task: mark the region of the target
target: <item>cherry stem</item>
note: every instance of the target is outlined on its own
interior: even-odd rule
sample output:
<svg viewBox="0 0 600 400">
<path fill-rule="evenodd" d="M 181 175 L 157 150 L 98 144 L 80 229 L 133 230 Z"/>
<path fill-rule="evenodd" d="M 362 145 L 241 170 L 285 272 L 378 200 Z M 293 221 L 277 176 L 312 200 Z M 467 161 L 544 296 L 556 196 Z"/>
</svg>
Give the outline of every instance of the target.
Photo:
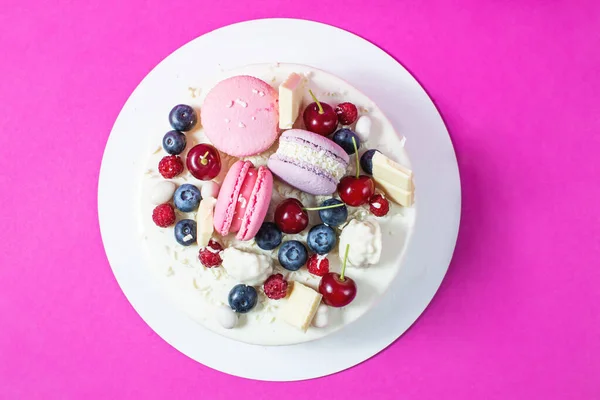
<svg viewBox="0 0 600 400">
<path fill-rule="evenodd" d="M 206 165 L 208 164 L 208 160 L 205 158 L 208 156 L 209 152 L 208 150 L 201 158 L 200 161 L 202 165 Z"/>
<path fill-rule="evenodd" d="M 360 175 L 359 158 L 358 154 L 358 150 L 355 138 L 356 137 L 352 136 L 352 140 L 355 152 L 356 168 L 356 179 L 358 179 Z"/>
<path fill-rule="evenodd" d="M 344 257 L 343 264 L 340 276 L 340 280 L 343 281 L 345 280 L 345 275 L 344 277 L 346 267 L 349 250 L 350 245 L 348 243 L 346 246 L 345 253 Z"/>
<path fill-rule="evenodd" d="M 303 210 L 308 211 L 316 211 L 334 208 L 341 207 L 345 205 L 344 203 L 339 203 L 341 204 L 337 204 L 325 206 L 308 208 L 303 208 Z"/>
<path fill-rule="evenodd" d="M 323 108 L 321 104 L 316 97 L 312 91 L 312 90 L 309 89 L 309 92 L 311 96 L 316 103 L 318 107 L 319 111 L 317 112 L 320 114 L 324 114 L 324 112 Z"/>
</svg>

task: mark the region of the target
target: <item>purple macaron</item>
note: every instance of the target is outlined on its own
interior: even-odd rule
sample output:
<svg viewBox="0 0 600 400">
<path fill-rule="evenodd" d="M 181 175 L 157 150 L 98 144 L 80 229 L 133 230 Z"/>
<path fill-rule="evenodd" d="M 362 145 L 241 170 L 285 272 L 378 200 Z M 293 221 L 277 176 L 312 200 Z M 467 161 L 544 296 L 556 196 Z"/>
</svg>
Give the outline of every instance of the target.
<svg viewBox="0 0 600 400">
<path fill-rule="evenodd" d="M 278 151 L 269 158 L 268 165 L 269 169 L 282 180 L 303 191 L 315 195 L 328 195 L 335 191 L 340 180 L 346 173 L 349 161 L 349 156 L 340 146 L 325 137 L 308 131 L 298 129 L 286 130 L 280 137 Z"/>
</svg>

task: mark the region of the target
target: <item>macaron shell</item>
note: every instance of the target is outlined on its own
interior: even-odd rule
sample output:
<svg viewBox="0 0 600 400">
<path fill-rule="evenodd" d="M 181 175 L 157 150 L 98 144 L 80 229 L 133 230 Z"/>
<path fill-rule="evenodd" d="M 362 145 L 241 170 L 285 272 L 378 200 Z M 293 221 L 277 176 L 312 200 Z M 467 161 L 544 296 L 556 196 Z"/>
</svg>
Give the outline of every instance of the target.
<svg viewBox="0 0 600 400">
<path fill-rule="evenodd" d="M 291 129 L 284 132 L 281 136 L 282 140 L 297 138 L 302 140 L 307 141 L 330 152 L 334 154 L 345 162 L 346 164 L 349 163 L 349 156 L 342 147 L 337 144 L 331 140 L 321 135 L 308 131 L 300 129 Z"/>
<path fill-rule="evenodd" d="M 232 165 L 225 178 L 221 187 L 214 212 L 214 227 L 216 231 L 222 235 L 227 235 L 231 226 L 234 215 L 238 197 L 244 181 L 248 169 L 252 166 L 251 162 L 238 161 Z"/>
<path fill-rule="evenodd" d="M 267 150 L 275 141 L 279 134 L 278 124 L 279 120 L 278 92 L 267 83 L 257 78 L 250 76 L 234 76 L 218 83 L 207 95 L 201 110 L 201 117 L 202 125 L 207 136 L 215 147 L 221 151 L 233 156 L 240 157 L 255 155 Z"/>
<path fill-rule="evenodd" d="M 281 179 L 287 183 L 307 193 L 315 195 L 327 195 L 336 191 L 337 184 L 329 179 L 321 176 L 314 172 L 293 164 L 272 158 L 270 158 L 268 162 L 268 166 L 271 171 Z"/>
<path fill-rule="evenodd" d="M 238 232 L 241 228 L 248 205 L 256 186 L 256 182 L 258 177 L 258 172 L 256 168 L 250 167 L 246 173 L 235 204 L 235 209 L 233 219 L 229 231 L 232 232 Z"/>
<path fill-rule="evenodd" d="M 239 240 L 250 240 L 256 235 L 263 223 L 269 207 L 273 186 L 273 177 L 271 171 L 267 168 L 263 166 L 258 168 L 258 174 L 253 191 L 248 201 L 244 217 L 240 228 L 236 237 Z"/>
</svg>

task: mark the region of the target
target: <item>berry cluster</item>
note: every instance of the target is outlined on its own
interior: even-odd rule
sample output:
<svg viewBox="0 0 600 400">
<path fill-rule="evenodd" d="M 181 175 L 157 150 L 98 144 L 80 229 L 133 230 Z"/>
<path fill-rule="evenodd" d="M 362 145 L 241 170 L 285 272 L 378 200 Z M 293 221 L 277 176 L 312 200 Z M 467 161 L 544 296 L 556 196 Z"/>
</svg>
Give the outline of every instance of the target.
<svg viewBox="0 0 600 400">
<path fill-rule="evenodd" d="M 196 211 L 202 199 L 200 190 L 193 184 L 183 184 L 173 191 L 176 186 L 172 183 L 172 188 L 169 192 L 169 186 L 157 186 L 156 190 L 161 192 L 153 194 L 153 198 L 157 198 L 164 202 L 160 204 L 153 210 L 152 219 L 157 226 L 164 228 L 175 225 L 174 230 L 175 241 L 184 246 L 188 246 L 196 242 L 197 232 L 196 222 L 191 219 L 183 219 L 176 223 L 175 208 L 184 213 Z M 180 104 L 173 107 L 169 114 L 169 123 L 173 129 L 163 136 L 162 147 L 169 154 L 159 161 L 158 168 L 159 173 L 166 179 L 172 179 L 184 172 L 184 164 L 180 156 L 186 148 L 187 140 L 185 133 L 191 131 L 197 124 L 197 115 L 194 109 L 188 105 Z M 210 180 L 220 173 L 221 165 L 219 153 L 213 146 L 206 144 L 200 144 L 191 149 L 187 156 L 187 164 L 189 172 L 200 180 Z"/>
<path fill-rule="evenodd" d="M 319 291 L 322 295 L 324 304 L 334 307 L 344 307 L 354 300 L 357 291 L 355 282 L 344 274 L 350 247 L 346 248 L 341 274 L 330 272 L 330 262 L 327 256 L 335 247 L 338 241 L 337 232 L 348 220 L 348 206 L 355 207 L 366 206 L 375 217 L 388 215 L 390 205 L 384 194 L 376 193 L 373 175 L 373 156 L 377 150 L 366 150 L 359 159 L 361 139 L 366 140 L 359 126 L 370 121 L 368 117 L 359 117 L 357 106 L 348 102 L 342 102 L 334 107 L 318 100 L 311 90 L 314 102 L 308 105 L 303 112 L 303 119 L 307 130 L 328 137 L 356 160 L 356 175 L 342 177 L 337 188 L 338 198 L 333 197 L 322 202 L 318 207 L 308 208 L 295 198 L 287 198 L 276 206 L 273 222 L 264 222 L 255 237 L 256 245 L 263 250 L 271 251 L 278 248 L 278 261 L 283 268 L 289 271 L 297 271 L 305 265 L 309 273 L 320 278 Z M 172 192 L 169 200 L 155 207 L 152 217 L 156 225 L 163 228 L 175 225 L 174 232 L 176 241 L 186 247 L 196 241 L 196 222 L 190 219 L 183 219 L 176 223 L 176 209 L 184 213 L 197 211 L 203 194 L 193 184 L 182 184 Z M 181 104 L 174 107 L 169 114 L 169 121 L 173 129 L 164 135 L 162 145 L 168 155 L 161 159 L 158 166 L 159 173 L 166 179 L 171 179 L 184 172 L 184 162 L 181 157 L 187 146 L 186 134 L 196 126 L 198 118 L 192 107 Z M 218 150 L 208 144 L 198 144 L 188 151 L 185 157 L 185 166 L 195 178 L 206 181 L 214 178 L 221 172 L 221 160 Z M 256 306 L 258 297 L 257 288 L 239 283 L 231 289 L 228 299 L 230 308 L 236 313 L 246 313 Z M 266 297 L 276 300 L 285 298 L 288 293 L 288 282 L 283 274 L 275 273 L 265 280 L 262 287 Z M 223 246 L 212 238 L 207 246 L 199 250 L 198 259 L 206 269 L 221 266 Z M 284 234 L 292 235 L 301 233 L 309 227 L 309 211 L 317 211 L 321 221 L 309 229 L 305 243 L 294 238 L 284 241 Z M 365 174 L 360 174 L 361 168 Z"/>
</svg>

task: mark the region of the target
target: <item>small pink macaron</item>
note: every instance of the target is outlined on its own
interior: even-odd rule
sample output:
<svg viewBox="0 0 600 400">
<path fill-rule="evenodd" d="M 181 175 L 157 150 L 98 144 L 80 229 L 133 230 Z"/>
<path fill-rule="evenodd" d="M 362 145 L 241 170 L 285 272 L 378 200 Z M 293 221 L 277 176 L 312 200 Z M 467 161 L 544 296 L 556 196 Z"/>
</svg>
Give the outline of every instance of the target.
<svg viewBox="0 0 600 400">
<path fill-rule="evenodd" d="M 268 149 L 275 141 L 279 134 L 278 124 L 279 120 L 278 92 L 266 82 L 251 76 L 234 76 L 218 83 L 207 95 L 201 110 L 201 122 L 207 137 L 217 149 L 227 154 L 237 157 L 256 155 Z"/>
<path fill-rule="evenodd" d="M 260 228 L 265 218 L 270 203 L 273 185 L 273 177 L 268 168 L 263 166 L 257 168 L 249 161 L 237 161 L 229 170 L 221 186 L 214 212 L 214 227 L 217 232 L 224 236 L 230 233 L 237 233 L 236 238 L 243 241 L 252 239 Z"/>
</svg>

